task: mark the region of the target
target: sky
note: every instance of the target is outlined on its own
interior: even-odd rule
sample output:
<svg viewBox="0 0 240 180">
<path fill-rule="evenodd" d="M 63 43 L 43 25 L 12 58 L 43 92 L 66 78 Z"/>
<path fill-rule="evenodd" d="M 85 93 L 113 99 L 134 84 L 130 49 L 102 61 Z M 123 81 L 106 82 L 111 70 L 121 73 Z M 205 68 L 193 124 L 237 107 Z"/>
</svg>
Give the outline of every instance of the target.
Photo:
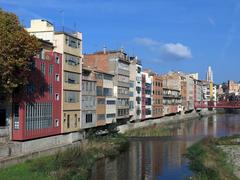
<svg viewBox="0 0 240 180">
<path fill-rule="evenodd" d="M 79 31 L 83 33 L 83 53 L 92 53 L 101 50 L 105 47 L 110 50 L 123 48 L 131 56 L 137 56 L 142 62 L 144 68 L 148 68 L 153 70 L 160 74 L 166 73 L 170 71 L 182 71 L 188 73 L 198 72 L 201 79 L 205 79 L 208 66 L 212 66 L 214 82 L 218 83 L 230 80 L 240 81 L 240 0 L 120 0 L 40 0 L 0 0 L 0 7 L 4 10 L 12 12 L 18 15 L 21 23 L 26 27 L 30 27 L 30 19 L 45 19 L 51 22 L 56 26 L 63 25 L 71 29 Z"/>
</svg>

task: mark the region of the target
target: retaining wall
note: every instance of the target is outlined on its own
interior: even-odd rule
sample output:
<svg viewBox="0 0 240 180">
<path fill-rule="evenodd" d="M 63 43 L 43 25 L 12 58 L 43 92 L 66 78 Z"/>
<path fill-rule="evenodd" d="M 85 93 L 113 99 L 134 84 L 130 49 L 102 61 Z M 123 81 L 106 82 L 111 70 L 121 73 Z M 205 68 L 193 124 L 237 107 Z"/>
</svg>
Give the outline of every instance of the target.
<svg viewBox="0 0 240 180">
<path fill-rule="evenodd" d="M 194 111 L 190 113 L 186 114 L 179 114 L 172 116 L 165 116 L 161 118 L 148 120 L 145 121 L 128 124 L 118 126 L 119 131 L 120 133 L 124 133 L 129 130 L 138 129 L 136 128 L 141 128 L 154 125 L 154 124 L 158 124 L 170 122 L 174 122 L 182 120 L 187 120 L 191 119 L 200 118 L 201 116 L 205 116 L 213 114 L 217 113 L 216 112 L 216 110 L 210 111 L 206 109 L 204 109 L 199 112 Z"/>
</svg>

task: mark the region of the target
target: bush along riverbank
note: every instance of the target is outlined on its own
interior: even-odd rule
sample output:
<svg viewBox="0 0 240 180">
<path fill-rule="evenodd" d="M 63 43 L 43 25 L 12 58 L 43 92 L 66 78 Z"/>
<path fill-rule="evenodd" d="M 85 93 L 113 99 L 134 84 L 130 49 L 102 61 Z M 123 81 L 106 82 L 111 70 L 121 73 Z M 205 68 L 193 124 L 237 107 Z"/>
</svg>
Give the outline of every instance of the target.
<svg viewBox="0 0 240 180">
<path fill-rule="evenodd" d="M 55 155 L 40 158 L 32 160 L 29 160 L 24 163 L 16 165 L 0 170 L 0 175 L 1 179 L 10 180 L 17 180 L 21 179 L 25 180 L 32 179 L 36 180 L 45 179 L 53 180 L 56 179 L 74 179 L 83 180 L 88 179 L 91 172 L 91 168 L 97 160 L 106 157 L 113 158 L 122 152 L 128 149 L 128 141 L 126 137 L 121 135 L 98 137 L 92 138 L 79 146 L 71 147 L 67 150 L 63 152 L 60 152 Z"/>
<path fill-rule="evenodd" d="M 230 137 L 216 138 L 211 138 L 209 137 L 204 139 L 188 148 L 186 155 L 186 157 L 190 160 L 189 165 L 190 169 L 194 172 L 195 175 L 190 179 L 199 180 L 236 180 L 240 178 L 236 176 L 234 164 L 231 163 L 232 161 L 231 157 L 223 149 L 227 147 L 230 147 L 235 146 L 235 148 L 239 147 L 239 142 L 240 137 L 238 136 L 234 136 Z"/>
<path fill-rule="evenodd" d="M 128 137 L 153 137 L 170 136 L 171 134 L 171 129 L 168 125 L 162 124 L 160 125 L 156 125 L 140 128 L 135 129 L 127 131 L 124 135 L 126 135 Z"/>
</svg>

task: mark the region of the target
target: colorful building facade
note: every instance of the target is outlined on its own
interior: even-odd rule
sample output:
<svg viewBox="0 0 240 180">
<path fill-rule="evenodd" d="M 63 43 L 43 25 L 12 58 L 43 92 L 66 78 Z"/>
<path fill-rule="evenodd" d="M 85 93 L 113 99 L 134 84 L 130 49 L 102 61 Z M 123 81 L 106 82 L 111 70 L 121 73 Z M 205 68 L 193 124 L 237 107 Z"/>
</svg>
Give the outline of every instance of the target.
<svg viewBox="0 0 240 180">
<path fill-rule="evenodd" d="M 20 141 L 37 138 L 60 134 L 61 132 L 61 109 L 62 105 L 61 101 L 62 91 L 62 73 L 61 69 L 62 65 L 62 55 L 58 53 L 52 51 L 52 44 L 47 42 L 43 42 L 45 47 L 42 49 L 40 54 L 34 58 L 31 68 L 29 83 L 26 88 L 21 92 L 19 94 L 15 94 L 14 98 L 13 111 L 12 138 L 12 140 L 20 140 Z"/>
</svg>

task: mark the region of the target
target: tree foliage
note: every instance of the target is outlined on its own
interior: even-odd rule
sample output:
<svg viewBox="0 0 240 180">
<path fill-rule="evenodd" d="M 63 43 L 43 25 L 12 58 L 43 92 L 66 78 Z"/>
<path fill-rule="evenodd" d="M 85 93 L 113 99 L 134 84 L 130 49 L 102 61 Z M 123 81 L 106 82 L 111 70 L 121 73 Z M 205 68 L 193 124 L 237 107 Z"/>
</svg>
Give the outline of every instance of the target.
<svg viewBox="0 0 240 180">
<path fill-rule="evenodd" d="M 4 98 L 10 97 L 16 88 L 21 88 L 25 86 L 28 82 L 28 78 L 31 70 L 30 67 L 33 60 L 33 56 L 38 52 L 39 48 L 39 44 L 37 38 L 34 36 L 29 35 L 29 34 L 20 23 L 18 18 L 15 14 L 3 11 L 4 10 L 0 9 L 0 97 L 6 97 Z"/>
</svg>

